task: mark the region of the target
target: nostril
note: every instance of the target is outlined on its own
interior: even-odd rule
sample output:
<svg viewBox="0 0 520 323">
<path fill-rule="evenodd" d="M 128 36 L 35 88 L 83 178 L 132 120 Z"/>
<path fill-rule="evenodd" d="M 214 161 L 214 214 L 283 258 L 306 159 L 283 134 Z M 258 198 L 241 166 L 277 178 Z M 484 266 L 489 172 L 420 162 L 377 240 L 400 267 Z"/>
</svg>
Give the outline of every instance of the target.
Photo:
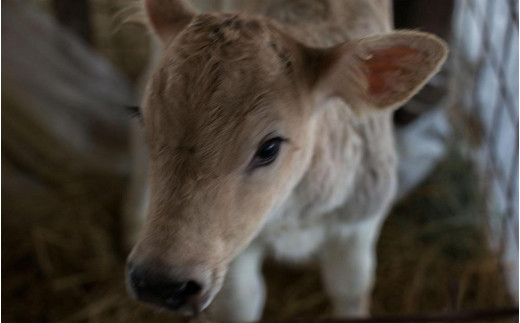
<svg viewBox="0 0 520 323">
<path fill-rule="evenodd" d="M 195 293 L 201 290 L 201 286 L 197 283 L 193 281 L 190 281 L 187 283 L 186 290 L 191 293 Z"/>
<path fill-rule="evenodd" d="M 191 280 L 192 281 L 189 281 L 185 284 L 183 293 L 189 296 L 191 296 L 198 293 L 202 288 L 201 287 L 199 284 Z"/>
<path fill-rule="evenodd" d="M 191 299 L 195 297 L 200 291 L 202 289 L 200 285 L 194 281 L 190 281 L 182 283 L 170 283 L 165 285 L 162 294 L 161 292 L 160 300 L 163 306 L 173 310 L 176 310 L 187 303 Z"/>
<path fill-rule="evenodd" d="M 194 281 L 189 281 L 182 283 L 170 283 L 165 285 L 164 292 L 162 293 L 162 297 L 167 303 L 184 302 L 191 297 L 195 295 L 202 289 L 200 285 Z"/>
</svg>

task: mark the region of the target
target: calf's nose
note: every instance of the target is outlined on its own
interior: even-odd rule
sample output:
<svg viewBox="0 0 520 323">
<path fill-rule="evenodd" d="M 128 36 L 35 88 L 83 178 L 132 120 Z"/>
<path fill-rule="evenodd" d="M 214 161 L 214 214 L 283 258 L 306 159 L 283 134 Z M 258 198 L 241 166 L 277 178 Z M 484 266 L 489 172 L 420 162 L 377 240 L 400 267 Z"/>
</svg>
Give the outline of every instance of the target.
<svg viewBox="0 0 520 323">
<path fill-rule="evenodd" d="M 195 281 L 191 280 L 185 281 L 176 281 L 169 278 L 166 274 L 151 272 L 143 268 L 128 266 L 128 279 L 129 287 L 138 300 L 169 309 L 175 311 L 187 303 L 196 302 L 196 299 L 201 289 L 201 285 Z M 199 306 L 192 303 L 191 306 Z"/>
</svg>

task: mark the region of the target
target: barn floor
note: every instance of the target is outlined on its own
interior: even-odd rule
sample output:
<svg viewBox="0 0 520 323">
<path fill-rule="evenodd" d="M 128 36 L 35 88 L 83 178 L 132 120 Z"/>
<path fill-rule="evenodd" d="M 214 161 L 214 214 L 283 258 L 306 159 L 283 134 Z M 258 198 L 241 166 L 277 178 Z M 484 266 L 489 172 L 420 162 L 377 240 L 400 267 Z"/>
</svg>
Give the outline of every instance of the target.
<svg viewBox="0 0 520 323">
<path fill-rule="evenodd" d="M 2 230 L 2 318 L 5 322 L 22 321 L 90 321 L 94 322 L 119 321 L 171 321 L 171 314 L 150 309 L 131 300 L 125 291 L 123 275 L 124 254 L 118 247 L 118 206 L 125 179 L 103 176 L 76 176 L 68 183 L 54 188 L 54 195 L 34 196 L 29 203 L 41 203 L 41 212 L 32 221 L 25 212 L 26 199 L 16 199 L 16 192 L 3 191 L 4 211 Z M 373 315 L 432 313 L 444 313 L 457 310 L 490 309 L 513 305 L 498 269 L 496 258 L 486 247 L 483 225 L 479 220 L 480 201 L 472 165 L 457 153 L 451 153 L 418 189 L 396 205 L 384 226 L 378 246 L 378 270 L 372 305 Z M 267 278 L 268 298 L 264 316 L 269 319 L 308 318 L 324 318 L 329 314 L 329 304 L 321 289 L 317 268 L 312 265 L 305 268 L 289 268 L 268 261 L 264 269 Z M 95 189 L 101 182 L 105 188 L 101 191 Z M 5 160 L 3 168 L 11 165 Z"/>
</svg>

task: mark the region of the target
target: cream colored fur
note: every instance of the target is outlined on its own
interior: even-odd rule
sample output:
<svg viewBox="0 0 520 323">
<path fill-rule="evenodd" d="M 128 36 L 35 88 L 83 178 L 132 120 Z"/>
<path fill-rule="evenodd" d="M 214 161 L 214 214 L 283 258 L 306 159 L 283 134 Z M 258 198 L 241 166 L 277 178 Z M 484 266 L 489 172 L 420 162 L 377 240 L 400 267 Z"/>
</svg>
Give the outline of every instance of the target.
<svg viewBox="0 0 520 323">
<path fill-rule="evenodd" d="M 172 279 L 193 279 L 204 285 L 198 299 L 200 309 L 206 308 L 221 289 L 210 309 L 216 317 L 227 320 L 248 321 L 260 318 L 265 296 L 261 267 L 263 257 L 270 253 L 280 260 L 301 261 L 317 258 L 322 265 L 324 285 L 332 300 L 336 316 L 367 316 L 375 263 L 374 249 L 380 228 L 395 196 L 397 158 L 394 146 L 391 117 L 394 109 L 411 97 L 439 68 L 446 56 L 446 47 L 435 36 L 414 32 L 391 33 L 390 2 L 373 0 L 231 1 L 233 7 L 260 16 L 215 14 L 197 15 L 192 7 L 181 1 L 147 0 L 150 23 L 164 43 L 163 56 L 145 94 L 143 112 L 149 155 L 150 200 L 144 227 L 128 261 L 134 263 L 167 266 Z M 275 163 L 252 171 L 247 167 L 257 147 L 270 132 L 287 138 Z"/>
</svg>

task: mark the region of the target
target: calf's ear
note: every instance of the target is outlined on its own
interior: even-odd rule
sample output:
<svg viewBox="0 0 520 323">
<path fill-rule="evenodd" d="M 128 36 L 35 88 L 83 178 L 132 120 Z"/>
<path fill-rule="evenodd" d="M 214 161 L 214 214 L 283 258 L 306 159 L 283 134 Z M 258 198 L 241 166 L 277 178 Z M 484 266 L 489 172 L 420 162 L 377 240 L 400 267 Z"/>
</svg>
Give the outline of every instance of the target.
<svg viewBox="0 0 520 323">
<path fill-rule="evenodd" d="M 145 0 L 145 8 L 148 20 L 154 32 L 164 44 L 174 38 L 183 28 L 187 26 L 192 19 L 196 16 L 197 12 L 195 8 L 186 0 Z"/>
<path fill-rule="evenodd" d="M 332 97 L 340 97 L 350 105 L 354 111 L 359 112 L 366 109 L 378 110 L 389 109 L 396 109 L 402 105 L 421 89 L 428 80 L 439 70 L 446 58 L 448 50 L 445 42 L 433 35 L 426 33 L 410 31 L 399 31 L 391 33 L 378 35 L 348 42 L 328 49 L 313 49 L 308 52 L 313 71 L 311 79 L 312 86 L 320 99 L 326 99 Z"/>
</svg>

